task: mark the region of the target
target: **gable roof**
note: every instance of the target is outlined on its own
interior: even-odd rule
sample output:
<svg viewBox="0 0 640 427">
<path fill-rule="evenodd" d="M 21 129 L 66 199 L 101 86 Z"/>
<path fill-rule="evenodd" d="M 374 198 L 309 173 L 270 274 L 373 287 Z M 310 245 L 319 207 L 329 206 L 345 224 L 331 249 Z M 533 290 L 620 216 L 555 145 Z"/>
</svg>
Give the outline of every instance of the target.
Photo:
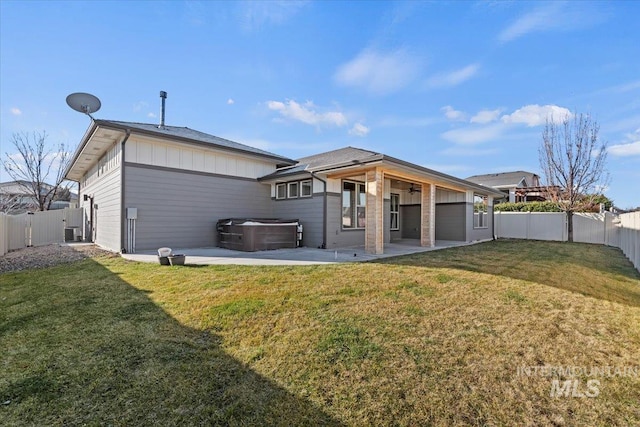
<svg viewBox="0 0 640 427">
<path fill-rule="evenodd" d="M 272 180 L 303 173 L 311 174 L 317 172 L 323 172 L 356 166 L 365 166 L 370 163 L 379 162 L 383 162 L 406 168 L 418 173 L 430 176 L 432 178 L 442 182 L 446 182 L 470 189 L 480 190 L 488 194 L 492 194 L 497 195 L 501 193 L 491 188 L 482 185 L 449 175 L 389 156 L 379 153 L 349 146 L 344 148 L 306 157 L 299 159 L 297 164 L 292 166 L 280 168 L 272 174 L 259 178 L 261 180 Z"/>
<path fill-rule="evenodd" d="M 539 185 L 535 182 L 536 180 L 537 174 L 524 171 L 516 171 L 512 172 L 508 172 L 488 174 L 476 175 L 466 178 L 466 180 L 485 186 L 492 187 L 525 187 Z M 521 185 L 523 181 L 524 179 L 524 185 Z"/>
<path fill-rule="evenodd" d="M 157 137 L 174 141 L 192 144 L 260 157 L 275 163 L 279 166 L 296 164 L 294 160 L 263 150 L 185 127 L 167 126 L 160 127 L 156 124 L 141 123 L 94 119 L 79 144 L 65 172 L 65 178 L 72 180 L 79 180 L 89 167 L 95 163 L 115 141 L 122 141 L 128 132 L 137 134 Z"/>
<path fill-rule="evenodd" d="M 316 172 L 342 166 L 355 165 L 376 160 L 380 160 L 384 157 L 382 154 L 349 146 L 344 148 L 338 149 L 309 156 L 298 159 L 296 165 L 280 168 L 273 173 L 263 177 L 260 179 L 270 179 L 294 175 L 295 174 L 307 172 Z"/>
</svg>

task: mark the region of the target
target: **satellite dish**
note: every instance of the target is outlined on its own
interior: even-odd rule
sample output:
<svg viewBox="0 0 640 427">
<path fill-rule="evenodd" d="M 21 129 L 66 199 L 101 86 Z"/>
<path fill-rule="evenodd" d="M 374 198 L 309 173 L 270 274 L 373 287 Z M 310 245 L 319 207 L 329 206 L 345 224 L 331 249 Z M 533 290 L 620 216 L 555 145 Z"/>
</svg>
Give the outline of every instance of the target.
<svg viewBox="0 0 640 427">
<path fill-rule="evenodd" d="M 79 112 L 86 114 L 93 119 L 91 113 L 98 111 L 101 107 L 101 103 L 99 99 L 95 96 L 87 93 L 82 93 L 73 93 L 67 96 L 66 103 L 73 109 Z"/>
</svg>

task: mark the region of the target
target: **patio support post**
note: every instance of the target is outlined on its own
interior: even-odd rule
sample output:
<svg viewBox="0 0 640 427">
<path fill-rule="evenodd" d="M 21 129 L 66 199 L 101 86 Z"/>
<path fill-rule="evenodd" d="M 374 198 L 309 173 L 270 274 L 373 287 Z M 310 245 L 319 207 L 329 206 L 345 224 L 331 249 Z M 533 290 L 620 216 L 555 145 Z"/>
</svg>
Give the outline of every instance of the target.
<svg viewBox="0 0 640 427">
<path fill-rule="evenodd" d="M 435 184 L 422 183 L 421 202 L 421 246 L 426 247 L 435 247 L 435 195 L 436 191 Z"/>
<path fill-rule="evenodd" d="M 384 210 L 384 174 L 380 167 L 366 172 L 366 207 L 365 252 L 373 254 L 383 254 L 384 222 L 383 214 Z"/>
</svg>

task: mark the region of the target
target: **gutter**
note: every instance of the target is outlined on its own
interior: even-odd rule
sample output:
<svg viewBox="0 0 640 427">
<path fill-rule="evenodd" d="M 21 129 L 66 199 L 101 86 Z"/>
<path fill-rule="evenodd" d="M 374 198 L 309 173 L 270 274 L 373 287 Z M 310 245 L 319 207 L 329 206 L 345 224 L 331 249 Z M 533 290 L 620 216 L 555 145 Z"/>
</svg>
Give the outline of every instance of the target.
<svg viewBox="0 0 640 427">
<path fill-rule="evenodd" d="M 314 172 L 310 172 L 311 176 L 316 179 L 322 182 L 324 187 L 323 198 L 323 241 L 321 247 L 322 249 L 326 249 L 327 233 L 327 181 L 317 176 Z"/>
<path fill-rule="evenodd" d="M 121 194 L 121 217 L 120 222 L 121 228 L 120 239 L 121 253 L 125 253 L 125 248 L 124 244 L 125 240 L 125 234 L 124 219 L 126 215 L 125 200 L 125 196 L 124 192 L 125 186 L 125 145 L 130 136 L 131 132 L 130 128 L 125 130 L 126 133 L 124 138 L 121 143 L 121 186 L 120 190 Z"/>
</svg>

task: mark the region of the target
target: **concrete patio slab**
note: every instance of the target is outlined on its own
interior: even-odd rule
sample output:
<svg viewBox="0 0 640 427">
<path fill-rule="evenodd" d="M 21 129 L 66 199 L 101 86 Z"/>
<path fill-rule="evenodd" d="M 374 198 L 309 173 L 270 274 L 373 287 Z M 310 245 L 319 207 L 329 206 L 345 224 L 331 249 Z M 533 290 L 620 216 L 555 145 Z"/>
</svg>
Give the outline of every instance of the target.
<svg viewBox="0 0 640 427">
<path fill-rule="evenodd" d="M 309 248 L 283 249 L 255 252 L 243 252 L 215 247 L 203 248 L 172 248 L 174 254 L 186 254 L 186 264 L 197 265 L 311 265 L 369 261 L 379 259 L 466 245 L 471 243 L 452 241 L 436 241 L 436 246 L 432 248 L 420 247 L 416 241 L 402 241 L 384 245 L 385 254 L 375 255 L 365 253 L 364 246 L 337 249 L 337 250 Z M 156 250 L 144 251 L 133 254 L 122 254 L 122 257 L 128 260 L 140 262 L 158 263 Z"/>
</svg>

